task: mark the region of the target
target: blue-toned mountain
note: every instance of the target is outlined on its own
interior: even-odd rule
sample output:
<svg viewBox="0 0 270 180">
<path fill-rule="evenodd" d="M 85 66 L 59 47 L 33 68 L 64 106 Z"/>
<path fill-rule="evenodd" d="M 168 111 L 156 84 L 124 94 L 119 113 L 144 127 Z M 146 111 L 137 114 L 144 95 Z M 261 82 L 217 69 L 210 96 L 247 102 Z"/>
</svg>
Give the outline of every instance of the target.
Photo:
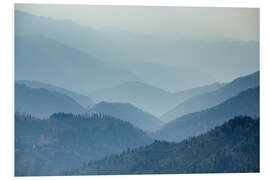
<svg viewBox="0 0 270 180">
<path fill-rule="evenodd" d="M 46 89 L 50 91 L 53 91 L 58 92 L 62 94 L 64 94 L 75 100 L 81 105 L 85 108 L 88 108 L 93 106 L 94 104 L 93 100 L 88 97 L 88 96 L 72 91 L 59 87 L 53 85 L 40 82 L 36 81 L 19 80 L 14 83 L 20 84 L 24 84 L 29 87 L 37 89 Z"/>
<path fill-rule="evenodd" d="M 109 115 L 118 118 L 122 120 L 127 121 L 134 125 L 134 126 L 139 128 L 145 131 L 152 131 L 156 130 L 161 127 L 162 123 L 158 118 L 136 107 L 131 104 L 127 103 L 114 103 L 103 102 L 96 104 L 88 111 L 93 112 L 100 113 Z"/>
<path fill-rule="evenodd" d="M 152 144 L 147 146 L 124 151 L 121 155 L 108 157 L 96 162 L 90 162 L 83 167 L 77 170 L 66 173 L 69 174 L 74 175 L 107 174 L 163 174 L 196 173 L 229 173 L 260 172 L 260 164 L 259 129 L 259 119 L 254 119 L 244 116 L 241 117 L 235 117 L 224 124 L 200 136 L 187 139 L 179 143 L 168 142 L 164 141 L 156 141 Z"/>
<path fill-rule="evenodd" d="M 161 116 L 161 120 L 168 122 L 175 119 L 187 114 L 207 109 L 217 105 L 234 96 L 235 96 L 241 92 L 246 90 L 250 88 L 254 88 L 258 86 L 259 86 L 260 79 L 259 76 L 259 72 L 256 72 L 251 74 L 237 78 L 231 82 L 226 84 L 225 86 L 214 91 L 202 94 L 192 97 L 185 101 L 179 104 L 166 113 Z"/>
<path fill-rule="evenodd" d="M 63 175 L 63 172 L 79 168 L 84 163 L 96 160 L 112 154 L 117 154 L 126 149 L 145 145 L 154 142 L 141 130 L 133 127 L 130 123 L 108 116 L 93 114 L 91 116 L 85 115 L 76 115 L 64 113 L 56 113 L 45 119 L 38 119 L 30 115 L 25 115 L 15 114 L 15 176 L 52 175 Z"/>
<path fill-rule="evenodd" d="M 26 114 L 30 114 L 39 117 L 48 117 L 52 114 L 57 112 L 61 112 L 74 113 L 76 114 L 85 112 L 85 108 L 78 104 L 75 100 L 64 94 L 62 94 L 58 92 L 52 91 L 45 89 L 41 89 L 31 88 L 23 84 L 15 84 L 15 112 L 25 113 Z"/>
<path fill-rule="evenodd" d="M 260 104 L 259 93 L 259 87 L 255 88 L 249 89 L 238 94 L 238 95 L 231 98 L 214 107 L 201 111 L 185 115 L 178 118 L 166 124 L 160 129 L 153 134 L 153 138 L 158 139 L 172 141 L 180 141 L 189 137 L 199 135 L 206 132 L 211 129 L 222 124 L 227 120 L 235 116 L 243 115 L 247 115 L 253 117 L 259 117 L 259 110 Z"/>
<path fill-rule="evenodd" d="M 23 80 L 38 81 L 59 86 L 67 89 L 86 94 L 94 90 L 113 86 L 131 80 L 137 80 L 138 78 L 133 74 L 115 67 L 115 66 L 103 62 L 94 57 L 55 41 L 44 36 L 36 35 L 31 35 L 27 36 L 16 36 L 15 41 L 15 80 Z"/>
</svg>

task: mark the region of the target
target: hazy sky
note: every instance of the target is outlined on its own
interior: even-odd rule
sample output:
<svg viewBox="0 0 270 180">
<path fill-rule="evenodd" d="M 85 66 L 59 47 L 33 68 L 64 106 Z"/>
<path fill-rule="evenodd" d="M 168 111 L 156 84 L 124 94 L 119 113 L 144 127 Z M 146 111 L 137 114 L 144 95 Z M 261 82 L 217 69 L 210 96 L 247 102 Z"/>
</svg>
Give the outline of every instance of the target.
<svg viewBox="0 0 270 180">
<path fill-rule="evenodd" d="M 33 14 L 51 17 L 58 19 L 70 19 L 80 24 L 96 28 L 102 28 L 108 26 L 114 26 L 126 31 L 144 33 L 178 32 L 188 36 L 198 36 L 202 37 L 207 36 L 217 36 L 242 40 L 247 41 L 255 41 L 259 40 L 259 9 L 255 8 L 198 8 L 164 7 L 131 6 L 104 6 L 82 5 L 44 5 L 16 4 L 15 9 L 25 11 Z"/>
</svg>

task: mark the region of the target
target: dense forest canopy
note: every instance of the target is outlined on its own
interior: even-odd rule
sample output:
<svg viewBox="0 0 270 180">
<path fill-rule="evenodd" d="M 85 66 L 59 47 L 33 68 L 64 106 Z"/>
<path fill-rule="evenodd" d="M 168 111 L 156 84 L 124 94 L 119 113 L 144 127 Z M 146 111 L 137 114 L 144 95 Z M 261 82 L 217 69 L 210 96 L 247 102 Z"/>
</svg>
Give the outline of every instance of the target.
<svg viewBox="0 0 270 180">
<path fill-rule="evenodd" d="M 21 115 L 17 113 L 15 116 L 15 150 L 16 154 L 15 161 L 15 168 L 16 176 L 39 175 L 61 175 L 63 171 L 70 170 L 80 167 L 85 162 L 92 160 L 96 160 L 110 154 L 116 154 L 126 149 L 148 144 L 152 142 L 152 141 L 142 130 L 135 128 L 129 123 L 112 117 L 99 114 L 85 115 L 76 115 L 64 113 L 57 113 L 52 115 L 47 119 L 40 119 L 33 117 L 30 115 Z"/>
<path fill-rule="evenodd" d="M 110 156 L 95 162 L 90 162 L 80 169 L 66 173 L 74 175 L 83 174 L 161 174 L 192 173 L 219 173 L 252 172 L 259 172 L 259 119 L 255 119 L 245 116 L 240 116 L 232 119 L 220 126 L 208 132 L 196 137 L 192 137 L 179 143 L 160 141 L 156 140 L 153 144 L 143 147 L 133 149 L 129 149 L 116 156 Z"/>
</svg>

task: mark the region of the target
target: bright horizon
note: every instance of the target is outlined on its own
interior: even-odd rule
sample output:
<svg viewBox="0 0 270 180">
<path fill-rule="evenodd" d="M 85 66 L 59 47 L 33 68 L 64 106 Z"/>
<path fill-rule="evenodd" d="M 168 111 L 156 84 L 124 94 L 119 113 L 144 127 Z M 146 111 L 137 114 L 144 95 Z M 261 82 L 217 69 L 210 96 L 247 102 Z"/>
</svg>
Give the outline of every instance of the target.
<svg viewBox="0 0 270 180">
<path fill-rule="evenodd" d="M 93 28 L 102 29 L 108 27 L 114 27 L 123 30 L 135 33 L 150 34 L 178 33 L 188 37 L 214 37 L 231 39 L 245 41 L 259 41 L 259 15 L 260 13 L 258 8 L 223 8 L 191 7 L 169 7 L 147 6 L 119 6 L 87 5 L 67 5 L 33 4 L 16 4 L 15 9 L 38 15 L 62 20 L 69 19 L 79 24 Z"/>
</svg>

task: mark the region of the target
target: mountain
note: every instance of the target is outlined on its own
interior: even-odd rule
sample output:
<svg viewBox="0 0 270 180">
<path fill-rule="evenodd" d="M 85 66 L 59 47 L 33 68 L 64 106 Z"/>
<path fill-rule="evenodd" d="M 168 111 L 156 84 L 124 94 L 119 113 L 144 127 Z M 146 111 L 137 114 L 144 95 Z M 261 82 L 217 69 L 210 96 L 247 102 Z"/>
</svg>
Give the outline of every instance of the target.
<svg viewBox="0 0 270 180">
<path fill-rule="evenodd" d="M 73 99 L 68 96 L 54 91 L 50 91 L 46 89 L 39 89 L 31 88 L 23 84 L 17 84 L 16 82 L 15 87 L 15 112 L 17 112 L 29 114 L 40 117 L 47 117 L 56 112 L 64 112 L 77 113 L 81 113 L 85 112 L 85 109 Z"/>
<path fill-rule="evenodd" d="M 80 25 L 71 20 L 66 19 L 64 20 L 59 20 L 43 16 L 39 16 L 28 13 L 23 11 L 15 10 L 15 36 L 27 36 L 38 35 L 52 39 L 62 44 L 65 44 L 73 49 L 77 49 L 85 53 L 90 56 L 96 56 L 98 52 L 107 54 L 106 49 L 110 49 L 111 44 L 108 43 L 98 31 L 92 28 Z"/>
<path fill-rule="evenodd" d="M 170 103 L 171 98 L 169 93 L 168 92 L 164 90 L 141 82 L 135 81 L 131 81 L 119 85 L 112 88 L 100 90 L 90 94 L 94 101 L 99 102 L 103 101 L 112 102 L 130 103 L 149 113 L 153 114 L 157 116 L 167 109 Z"/>
<path fill-rule="evenodd" d="M 97 89 L 109 87 L 128 81 L 138 79 L 136 76 L 128 72 L 115 67 L 106 62 L 106 64 L 94 57 L 92 57 L 75 49 L 69 47 L 54 40 L 38 35 L 33 35 L 29 36 L 15 36 L 15 80 L 23 80 L 38 81 L 59 86 L 73 91 L 80 92 L 85 94 Z"/>
<path fill-rule="evenodd" d="M 143 147 L 136 148 L 131 150 L 127 150 L 120 155 L 108 157 L 96 162 L 91 162 L 79 169 L 65 174 L 71 174 L 71 175 L 110 174 L 169 174 L 192 173 L 235 173 L 258 172 L 260 171 L 260 167 L 259 162 L 260 158 L 259 143 L 259 119 L 252 119 L 248 117 L 235 117 L 224 124 L 204 134 L 197 137 L 193 137 L 178 143 L 162 141 L 155 141 L 153 144 Z"/>
<path fill-rule="evenodd" d="M 184 101 L 186 98 L 191 97 L 195 95 L 201 94 L 203 92 L 207 92 L 218 89 L 223 85 L 216 83 L 209 85 L 179 92 L 173 93 L 168 92 L 164 90 L 151 85 L 136 81 L 130 81 L 111 88 L 98 90 L 89 95 L 94 99 L 95 102 L 100 102 L 104 101 L 109 102 L 114 102 L 129 103 L 134 105 L 139 108 L 156 116 L 158 116 L 166 112 L 176 106 L 180 102 Z"/>
<path fill-rule="evenodd" d="M 68 96 L 76 101 L 82 106 L 85 108 L 88 108 L 93 106 L 94 104 L 93 100 L 91 100 L 88 96 L 84 95 L 71 91 L 68 90 L 63 88 L 48 84 L 40 82 L 34 81 L 20 80 L 15 82 L 15 83 L 20 84 L 24 84 L 29 87 L 31 88 L 40 89 L 46 89 L 50 91 L 54 91 Z"/>
<path fill-rule="evenodd" d="M 153 44 L 146 47 L 143 45 L 153 41 L 155 45 L 159 39 L 153 38 L 149 38 L 148 36 L 138 35 L 115 28 L 111 28 L 95 29 L 90 27 L 82 26 L 70 20 L 58 20 L 46 17 L 38 16 L 21 11 L 15 10 L 15 36 L 36 35 L 40 35 L 57 41 L 75 49 L 77 49 L 91 56 L 95 56 L 104 61 L 112 63 L 120 63 L 123 68 L 122 62 L 137 62 L 141 59 L 144 60 L 150 58 L 148 54 L 154 48 Z M 163 65 L 154 65 L 153 68 L 144 63 L 139 66 L 129 65 L 124 67 L 126 70 L 134 73 L 147 83 L 152 83 L 159 84 L 164 88 L 172 88 L 176 90 L 185 88 L 194 87 L 199 83 L 205 83 L 205 84 L 213 82 L 213 78 L 210 78 L 207 73 L 199 72 L 198 69 L 190 68 L 188 72 L 185 67 L 180 70 L 172 72 L 172 68 L 167 68 Z M 189 84 L 185 84 L 185 82 L 179 83 L 174 83 L 183 79 L 174 77 L 183 77 L 183 70 L 188 73 L 190 79 Z M 164 74 L 168 74 L 168 78 L 174 78 L 170 81 L 164 81 Z M 159 70 L 166 71 L 162 76 Z M 140 46 L 135 45 L 140 42 Z M 197 76 L 192 77 L 195 73 Z M 66 31 L 67 28 L 70 31 Z"/>
<path fill-rule="evenodd" d="M 127 121 L 134 125 L 134 126 L 139 128 L 145 131 L 152 131 L 156 130 L 161 126 L 162 122 L 157 118 L 149 113 L 145 112 L 134 106 L 128 103 L 114 103 L 102 102 L 97 104 L 96 104 L 88 111 L 93 112 L 100 113 L 112 116 L 118 118 L 122 120 Z"/>
<path fill-rule="evenodd" d="M 252 88 L 259 86 L 259 73 L 257 70 L 257 72 L 250 74 L 246 76 L 240 77 L 227 84 L 223 87 L 216 90 L 217 91 L 210 92 L 192 97 L 184 102 L 183 102 L 179 104 L 171 110 L 161 116 L 161 120 L 168 122 L 189 113 L 195 112 L 210 108 L 230 98 L 247 89 Z"/>
<path fill-rule="evenodd" d="M 20 11 L 15 10 L 15 36 L 38 35 L 49 38 L 85 53 L 90 56 L 93 56 L 107 63 L 112 63 L 120 67 L 125 64 L 125 70 L 134 73 L 138 77 L 144 80 L 144 82 L 171 91 L 171 92 L 186 89 L 211 83 L 218 80 L 223 82 L 238 76 L 253 72 L 259 69 L 259 65 L 258 61 L 259 55 L 259 42 L 247 42 L 235 40 L 225 41 L 221 39 L 213 42 L 209 42 L 199 39 L 179 39 L 179 33 L 174 35 L 166 33 L 166 36 L 157 34 L 156 35 L 133 33 L 129 32 L 113 27 L 109 27 L 98 29 L 80 25 L 70 20 L 58 20 L 51 18 L 34 15 Z M 171 63 L 173 67 L 166 67 Z M 133 66 L 134 62 L 136 62 L 137 66 Z M 188 76 L 189 82 L 185 81 Z"/>
<path fill-rule="evenodd" d="M 15 176 L 35 176 L 62 175 L 63 171 L 68 171 L 79 168 L 83 163 L 96 160 L 109 155 L 119 153 L 125 149 L 149 144 L 153 142 L 142 130 L 133 127 L 131 124 L 112 117 L 94 114 L 90 116 L 82 115 L 75 115 L 63 113 L 57 113 L 50 116 L 50 118 L 42 120 L 28 115 L 24 116 L 19 114 L 15 114 Z"/>
<path fill-rule="evenodd" d="M 172 94 L 173 98 L 177 100 L 179 104 L 179 102 L 183 102 L 192 97 L 196 96 L 210 92 L 218 90 L 218 89 L 223 87 L 227 84 L 225 83 L 216 83 L 218 82 L 210 84 L 209 85 L 201 86 L 185 90 L 173 93 Z"/>
<path fill-rule="evenodd" d="M 160 129 L 153 134 L 153 138 L 163 140 L 174 141 L 178 141 L 178 142 L 191 136 L 195 136 L 206 132 L 211 129 L 224 123 L 226 120 L 235 116 L 243 115 L 247 115 L 253 117 L 259 117 L 259 87 L 255 88 L 246 90 L 218 105 L 209 109 L 189 114 L 185 115 L 174 120 L 166 124 Z"/>
<path fill-rule="evenodd" d="M 147 84 L 163 89 L 169 92 L 175 92 L 190 89 L 195 87 L 202 86 L 216 82 L 215 78 L 209 74 L 205 72 L 199 71 L 201 70 L 192 66 L 185 65 L 177 66 L 173 67 L 165 64 L 160 64 L 157 62 L 155 63 L 149 63 L 125 64 L 121 66 L 130 72 L 137 75 L 141 79 Z M 186 77 L 189 77 L 187 82 Z"/>
</svg>

